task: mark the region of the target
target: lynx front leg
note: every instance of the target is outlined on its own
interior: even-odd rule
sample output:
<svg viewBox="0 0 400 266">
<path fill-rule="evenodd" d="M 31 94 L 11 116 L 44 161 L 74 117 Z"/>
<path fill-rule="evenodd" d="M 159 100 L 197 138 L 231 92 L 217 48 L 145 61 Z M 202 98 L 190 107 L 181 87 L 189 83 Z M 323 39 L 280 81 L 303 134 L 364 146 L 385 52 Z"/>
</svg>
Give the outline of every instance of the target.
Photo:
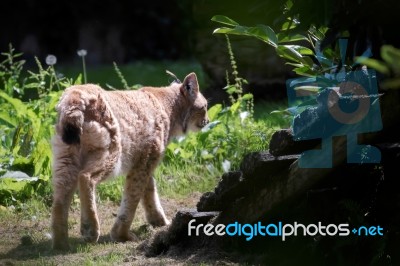
<svg viewBox="0 0 400 266">
<path fill-rule="evenodd" d="M 163 209 L 160 202 L 154 177 L 151 177 L 148 182 L 147 186 L 142 197 L 142 204 L 145 210 L 146 218 L 149 223 L 154 226 L 162 226 L 167 225 L 170 223 L 166 217 Z"/>
<path fill-rule="evenodd" d="M 132 241 L 137 238 L 129 231 L 140 199 L 147 184 L 147 175 L 146 171 L 137 171 L 137 172 L 128 174 L 125 185 L 124 192 L 117 218 L 113 227 L 111 231 L 111 237 L 114 241 L 123 242 L 128 241 Z"/>
<path fill-rule="evenodd" d="M 81 207 L 81 227 L 80 231 L 85 241 L 90 242 L 97 242 L 100 234 L 100 229 L 95 198 L 95 188 L 97 183 L 95 179 L 91 175 L 87 173 L 81 173 L 79 176 L 79 188 Z"/>
</svg>

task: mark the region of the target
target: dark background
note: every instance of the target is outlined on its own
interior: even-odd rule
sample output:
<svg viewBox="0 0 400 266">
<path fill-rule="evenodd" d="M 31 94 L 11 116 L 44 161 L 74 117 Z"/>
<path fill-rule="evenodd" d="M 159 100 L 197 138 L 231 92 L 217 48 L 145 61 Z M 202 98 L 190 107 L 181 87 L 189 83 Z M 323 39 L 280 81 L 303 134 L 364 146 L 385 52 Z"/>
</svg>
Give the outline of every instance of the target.
<svg viewBox="0 0 400 266">
<path fill-rule="evenodd" d="M 158 1 L 108 0 L 100 1 L 90 0 L 86 1 L 70 0 L 51 1 L 47 0 L 20 0 L 3 2 L 0 18 L 0 51 L 6 51 L 10 42 L 19 51 L 23 52 L 28 66 L 34 66 L 34 55 L 43 61 L 49 53 L 57 56 L 58 64 L 78 64 L 80 59 L 75 52 L 80 49 L 86 49 L 88 53 L 86 58 L 88 66 L 110 64 L 114 61 L 120 64 L 133 63 L 139 60 L 170 60 L 193 59 L 200 63 L 206 75 L 208 89 L 215 89 L 225 86 L 225 73 L 230 67 L 224 35 L 212 35 L 212 31 L 219 25 L 210 21 L 211 17 L 218 14 L 225 15 L 244 25 L 266 24 L 279 31 L 278 27 L 286 16 L 282 15 L 284 0 L 250 0 L 246 1 L 224 0 L 200 0 L 196 1 L 184 0 Z M 397 18 L 400 10 L 400 1 L 393 0 L 385 1 L 369 0 L 347 1 L 321 0 L 295 0 L 291 13 L 300 14 L 300 30 L 306 30 L 310 24 L 329 25 L 331 30 L 324 45 L 334 45 L 340 32 L 347 30 L 350 34 L 350 56 L 360 55 L 367 47 L 371 45 L 375 57 L 379 58 L 380 45 L 389 43 L 399 47 L 400 41 Z M 253 39 L 233 36 L 231 40 L 241 76 L 247 79 L 256 98 L 280 99 L 285 96 L 285 80 L 294 75 L 269 45 Z"/>
</svg>

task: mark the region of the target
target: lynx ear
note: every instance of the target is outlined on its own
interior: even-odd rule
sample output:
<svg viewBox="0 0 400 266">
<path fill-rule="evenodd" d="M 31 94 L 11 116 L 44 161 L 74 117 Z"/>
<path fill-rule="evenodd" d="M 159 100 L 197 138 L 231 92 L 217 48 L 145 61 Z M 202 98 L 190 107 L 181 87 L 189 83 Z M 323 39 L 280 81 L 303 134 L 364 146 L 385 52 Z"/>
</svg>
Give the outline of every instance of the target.
<svg viewBox="0 0 400 266">
<path fill-rule="evenodd" d="M 199 91 L 199 87 L 196 74 L 194 73 L 189 73 L 185 78 L 181 86 L 181 91 L 186 97 L 190 99 L 194 99 L 196 98 Z"/>
</svg>

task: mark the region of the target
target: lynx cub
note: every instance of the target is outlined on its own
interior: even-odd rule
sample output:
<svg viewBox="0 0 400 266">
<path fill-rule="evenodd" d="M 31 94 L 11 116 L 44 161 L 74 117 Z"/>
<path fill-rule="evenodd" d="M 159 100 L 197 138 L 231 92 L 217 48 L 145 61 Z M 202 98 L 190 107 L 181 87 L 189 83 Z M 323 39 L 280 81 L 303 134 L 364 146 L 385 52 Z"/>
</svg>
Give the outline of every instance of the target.
<svg viewBox="0 0 400 266">
<path fill-rule="evenodd" d="M 207 101 L 200 92 L 196 75 L 191 72 L 181 84 L 174 83 L 165 88 L 145 87 L 136 91 L 106 91 L 95 85 L 90 84 L 73 86 L 65 90 L 57 107 L 59 117 L 53 142 L 53 186 L 54 190 L 52 212 L 53 249 L 68 249 L 68 212 L 74 191 L 79 188 L 81 207 L 81 233 L 86 241 L 95 242 L 99 239 L 100 230 L 95 198 L 95 188 L 98 183 L 112 176 L 126 174 L 126 181 L 121 205 L 114 225 L 111 231 L 111 238 L 116 241 L 125 241 L 134 240 L 134 235 L 129 231 L 139 200 L 143 204 L 148 222 L 155 226 L 162 226 L 169 223 L 161 206 L 153 177 L 154 170 L 161 159 L 166 146 L 173 137 L 184 134 L 189 130 L 196 131 L 202 128 L 209 122 L 207 114 Z"/>
</svg>

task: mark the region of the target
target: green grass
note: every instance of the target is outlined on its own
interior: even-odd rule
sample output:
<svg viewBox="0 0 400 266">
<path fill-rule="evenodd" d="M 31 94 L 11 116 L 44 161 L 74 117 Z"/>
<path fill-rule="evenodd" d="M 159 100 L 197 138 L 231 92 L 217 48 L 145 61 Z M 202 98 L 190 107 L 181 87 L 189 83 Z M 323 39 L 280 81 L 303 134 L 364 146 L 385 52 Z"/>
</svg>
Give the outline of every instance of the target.
<svg viewBox="0 0 400 266">
<path fill-rule="evenodd" d="M 124 65 L 118 65 L 118 67 L 121 71 L 127 82 L 130 86 L 138 84 L 145 86 L 168 86 L 174 79 L 165 73 L 168 70 L 175 74 L 180 80 L 183 80 L 185 76 L 191 72 L 195 72 L 198 77 L 200 88 L 204 87 L 204 76 L 200 65 L 195 61 L 190 61 L 139 61 Z M 91 66 L 87 65 L 87 78 L 89 83 L 95 83 L 107 88 L 107 84 L 113 87 L 113 88 L 122 89 L 123 85 L 115 71 L 113 65 L 109 65 Z M 80 66 L 73 65 L 69 66 L 55 66 L 57 72 L 62 74 L 67 77 L 78 77 L 78 75 L 82 73 L 82 69 Z"/>
</svg>

